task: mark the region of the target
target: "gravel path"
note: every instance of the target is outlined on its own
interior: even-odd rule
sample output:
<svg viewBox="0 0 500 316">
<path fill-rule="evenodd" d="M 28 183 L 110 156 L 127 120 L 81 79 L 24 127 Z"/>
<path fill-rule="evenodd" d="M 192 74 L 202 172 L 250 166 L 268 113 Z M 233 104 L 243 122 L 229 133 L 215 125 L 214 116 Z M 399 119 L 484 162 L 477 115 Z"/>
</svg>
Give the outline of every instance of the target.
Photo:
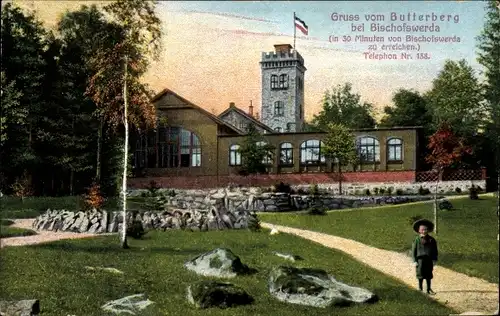
<svg viewBox="0 0 500 316">
<path fill-rule="evenodd" d="M 20 237 L 12 237 L 8 238 L 0 239 L 0 248 L 8 246 L 23 246 L 43 243 L 55 241 L 65 239 L 73 239 L 86 238 L 105 235 L 112 235 L 112 233 L 104 234 L 75 233 L 68 232 L 37 231 L 37 235 L 28 236 Z M 14 227 L 33 230 L 32 225 L 34 219 L 18 219 L 10 226 Z"/>
<path fill-rule="evenodd" d="M 391 251 L 376 248 L 352 240 L 326 234 L 266 223 L 262 223 L 262 227 L 270 229 L 274 228 L 281 232 L 293 234 L 318 243 L 330 248 L 342 251 L 350 255 L 355 259 L 371 267 L 395 278 L 413 288 L 417 289 L 418 285 L 415 275 L 415 269 L 409 257 L 403 254 Z M 437 294 L 431 297 L 460 313 L 473 311 L 491 315 L 498 311 L 499 301 L 499 291 L 498 284 L 493 284 L 481 279 L 468 276 L 443 267 L 438 264 L 434 269 L 433 289 Z"/>
</svg>

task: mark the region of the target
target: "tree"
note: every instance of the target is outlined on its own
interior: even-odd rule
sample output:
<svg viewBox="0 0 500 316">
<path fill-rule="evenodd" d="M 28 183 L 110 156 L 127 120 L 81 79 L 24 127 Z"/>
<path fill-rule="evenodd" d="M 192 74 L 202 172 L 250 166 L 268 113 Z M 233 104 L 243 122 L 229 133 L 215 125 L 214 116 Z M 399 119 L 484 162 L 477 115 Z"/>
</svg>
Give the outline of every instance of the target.
<svg viewBox="0 0 500 316">
<path fill-rule="evenodd" d="M 15 87 L 15 81 L 8 82 L 5 73 L 2 70 L 1 75 L 1 95 L 0 93 L 2 108 L 1 106 L 0 125 L 0 149 L 7 139 L 8 135 L 7 131 L 11 125 L 20 125 L 22 126 L 26 124 L 26 110 L 21 107 L 20 101 L 19 101 L 22 95 Z"/>
<path fill-rule="evenodd" d="M 249 124 L 248 128 L 248 132 L 239 150 L 242 161 L 242 165 L 239 172 L 243 175 L 266 173 L 267 163 L 273 160 L 273 152 L 275 148 L 271 145 L 265 142 L 263 138 L 252 124 Z"/>
<path fill-rule="evenodd" d="M 372 106 L 371 104 L 365 102 L 361 103 L 359 94 L 355 94 L 351 91 L 353 86 L 349 83 L 345 83 L 343 86 L 339 85 L 333 87 L 331 92 L 326 91 L 323 98 L 323 107 L 320 113 L 314 116 L 312 123 L 317 129 L 325 131 L 328 129 L 328 124 L 333 123 L 342 124 L 351 129 L 372 128 L 375 126 L 375 119 L 371 116 Z"/>
<path fill-rule="evenodd" d="M 344 125 L 332 123 L 328 125 L 328 131 L 326 136 L 323 140 L 323 146 L 322 150 L 325 157 L 329 158 L 337 164 L 339 181 L 339 194 L 342 195 L 342 166 L 350 164 L 355 164 L 357 161 L 357 153 L 355 140 L 354 136 Z"/>
<path fill-rule="evenodd" d="M 485 110 L 481 87 L 473 69 L 469 66 L 465 60 L 456 61 L 446 60 L 443 69 L 433 81 L 432 89 L 426 93 L 426 96 L 433 119 L 433 126 L 436 131 L 442 123 L 447 123 L 460 136 L 465 137 L 479 133 L 480 128 L 484 127 L 484 116 Z"/>
<path fill-rule="evenodd" d="M 422 126 L 425 130 L 429 129 L 432 122 L 432 118 L 427 106 L 425 98 L 418 92 L 404 89 L 399 89 L 394 95 L 392 99 L 394 105 L 391 107 L 388 106 L 384 108 L 384 116 L 379 125 L 385 127 L 408 126 Z"/>
<path fill-rule="evenodd" d="M 434 196 L 434 215 L 435 233 L 438 234 L 437 200 L 438 188 L 439 181 L 445 169 L 450 167 L 455 164 L 460 162 L 464 154 L 472 154 L 472 149 L 464 144 L 464 138 L 458 136 L 453 132 L 448 124 L 443 123 L 440 127 L 429 139 L 428 149 L 429 147 L 430 152 L 426 159 L 426 160 L 433 165 L 433 168 L 437 175 Z"/>
<path fill-rule="evenodd" d="M 498 2 L 494 0 L 487 1 L 485 23 L 481 35 L 477 38 L 478 42 L 478 61 L 484 68 L 484 74 L 486 78 L 484 85 L 484 95 L 487 102 L 487 106 L 491 114 L 491 119 L 488 129 L 487 137 L 492 148 L 492 153 L 495 153 L 496 158 L 493 164 L 496 168 L 497 184 L 497 211 L 499 230 L 500 228 L 500 30 L 500 9 L 498 6 Z"/>
<path fill-rule="evenodd" d="M 123 169 L 121 195 L 123 216 L 121 238 L 121 244 L 123 248 L 128 248 L 127 237 L 127 200 L 128 152 L 129 122 L 139 128 L 156 125 L 156 118 L 155 109 L 144 91 L 149 90 L 140 80 L 148 69 L 151 57 L 157 58 L 159 54 L 161 31 L 161 20 L 156 16 L 155 9 L 156 1 L 130 0 L 118 0 L 103 8 L 110 16 L 118 29 L 123 29 L 118 35 L 114 34 L 110 39 L 114 44 L 112 48 L 100 48 L 91 60 L 92 68 L 95 72 L 91 78 L 87 91 L 97 105 L 100 115 L 115 128 L 122 124 L 125 135 L 123 154 Z"/>
</svg>

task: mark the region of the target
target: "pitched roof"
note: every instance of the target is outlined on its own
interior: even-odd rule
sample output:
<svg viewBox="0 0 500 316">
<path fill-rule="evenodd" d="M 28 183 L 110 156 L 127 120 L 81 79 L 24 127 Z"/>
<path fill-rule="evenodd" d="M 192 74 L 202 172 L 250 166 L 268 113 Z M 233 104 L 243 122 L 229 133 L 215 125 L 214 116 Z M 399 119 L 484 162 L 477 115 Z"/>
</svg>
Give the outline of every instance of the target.
<svg viewBox="0 0 500 316">
<path fill-rule="evenodd" d="M 221 118 L 226 115 L 232 111 L 234 111 L 249 120 L 254 124 L 262 128 L 268 132 L 272 133 L 276 132 L 273 130 L 268 126 L 257 120 L 253 117 L 249 115 L 244 111 L 234 106 L 230 106 L 230 107 L 220 114 L 219 115 L 218 117 Z"/>
<path fill-rule="evenodd" d="M 214 121 L 219 124 L 227 127 L 235 132 L 239 134 L 244 134 L 239 129 L 232 125 L 222 120 L 217 116 L 207 111 L 199 106 L 179 95 L 171 90 L 167 88 L 165 88 L 155 96 L 151 98 L 150 98 L 152 103 L 156 102 L 168 94 L 172 95 L 188 105 L 193 108 L 197 110 L 210 118 Z"/>
</svg>

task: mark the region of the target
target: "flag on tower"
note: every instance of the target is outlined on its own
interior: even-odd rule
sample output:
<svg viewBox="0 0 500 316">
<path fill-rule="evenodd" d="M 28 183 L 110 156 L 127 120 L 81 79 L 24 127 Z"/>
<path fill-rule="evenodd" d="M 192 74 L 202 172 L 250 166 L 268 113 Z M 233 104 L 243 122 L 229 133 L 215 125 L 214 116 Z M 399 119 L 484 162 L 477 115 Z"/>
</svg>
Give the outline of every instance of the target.
<svg viewBox="0 0 500 316">
<path fill-rule="evenodd" d="M 296 16 L 294 14 L 295 26 L 295 27 L 299 29 L 304 35 L 308 35 L 308 27 L 305 22 Z"/>
</svg>

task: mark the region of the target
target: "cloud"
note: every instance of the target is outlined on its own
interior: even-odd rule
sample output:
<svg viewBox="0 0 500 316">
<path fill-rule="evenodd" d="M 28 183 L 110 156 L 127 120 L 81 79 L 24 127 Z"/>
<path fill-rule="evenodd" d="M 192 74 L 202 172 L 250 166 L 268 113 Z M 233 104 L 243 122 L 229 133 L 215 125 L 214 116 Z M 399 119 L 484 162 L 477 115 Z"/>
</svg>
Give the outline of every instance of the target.
<svg viewBox="0 0 500 316">
<path fill-rule="evenodd" d="M 180 10 L 178 11 L 171 11 L 174 12 L 193 13 L 202 14 L 206 14 L 210 15 L 227 17 L 232 18 L 244 20 L 249 20 L 262 22 L 276 24 L 280 23 L 279 21 L 275 21 L 266 19 L 247 16 L 233 14 L 229 13 L 219 12 L 201 11 L 193 10 Z"/>
</svg>

